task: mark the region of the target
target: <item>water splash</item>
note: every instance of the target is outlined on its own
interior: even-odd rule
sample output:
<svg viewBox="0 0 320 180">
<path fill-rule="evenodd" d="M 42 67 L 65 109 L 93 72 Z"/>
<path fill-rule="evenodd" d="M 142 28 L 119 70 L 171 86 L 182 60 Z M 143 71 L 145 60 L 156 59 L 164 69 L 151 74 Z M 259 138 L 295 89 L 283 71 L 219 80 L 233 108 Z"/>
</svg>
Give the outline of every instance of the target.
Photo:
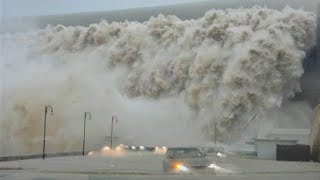
<svg viewBox="0 0 320 180">
<path fill-rule="evenodd" d="M 59 113 L 54 119 L 55 126 L 49 133 L 60 143 L 66 146 L 74 147 L 71 142 L 81 136 L 78 130 L 82 127 L 74 123 L 80 119 L 74 112 L 94 111 L 98 120 L 96 142 L 103 141 L 106 114 L 121 114 L 123 119 L 127 119 L 127 123 L 119 132 L 125 134 L 135 134 L 136 140 L 147 134 L 165 139 L 165 134 L 181 130 L 181 137 L 172 138 L 176 140 L 198 137 L 192 131 L 199 133 L 211 139 L 217 133 L 219 142 L 232 138 L 229 133 L 240 127 L 256 114 L 262 114 L 271 109 L 280 108 L 281 104 L 300 91 L 299 80 L 303 73 L 302 63 L 305 57 L 305 52 L 315 45 L 316 16 L 311 13 L 287 7 L 280 11 L 266 8 L 256 7 L 248 9 L 210 10 L 202 18 L 183 21 L 174 16 L 166 16 L 160 15 L 142 23 L 136 22 L 117 22 L 109 23 L 105 21 L 85 27 L 49 26 L 45 29 L 23 34 L 5 35 L 0 36 L 8 44 L 7 49 L 9 53 L 5 58 L 6 67 L 5 72 L 8 79 L 5 86 L 7 109 L 5 115 L 1 115 L 1 119 L 5 119 L 5 126 L 12 128 L 8 131 L 18 139 L 31 138 L 25 144 L 32 149 L 35 145 L 34 139 L 40 136 L 41 127 L 36 128 L 35 124 L 41 122 L 42 114 L 38 110 L 47 103 L 54 105 Z M 146 123 L 146 129 L 132 130 Z M 218 133 L 214 132 L 214 122 L 218 123 Z M 189 128 L 191 122 L 193 130 Z"/>
</svg>

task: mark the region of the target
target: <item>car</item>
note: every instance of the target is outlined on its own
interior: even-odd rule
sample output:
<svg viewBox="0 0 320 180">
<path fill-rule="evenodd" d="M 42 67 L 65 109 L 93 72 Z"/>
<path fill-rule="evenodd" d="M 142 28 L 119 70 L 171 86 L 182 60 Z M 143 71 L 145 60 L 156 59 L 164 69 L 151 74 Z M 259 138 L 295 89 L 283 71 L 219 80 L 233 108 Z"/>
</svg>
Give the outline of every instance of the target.
<svg viewBox="0 0 320 180">
<path fill-rule="evenodd" d="M 163 161 L 163 167 L 164 173 L 172 173 L 185 174 L 189 174 L 196 170 L 206 169 L 211 167 L 211 161 L 207 158 L 206 154 L 201 153 L 200 149 L 194 148 L 168 148 L 166 155 Z M 211 171 L 213 170 L 215 169 L 211 169 Z"/>
</svg>

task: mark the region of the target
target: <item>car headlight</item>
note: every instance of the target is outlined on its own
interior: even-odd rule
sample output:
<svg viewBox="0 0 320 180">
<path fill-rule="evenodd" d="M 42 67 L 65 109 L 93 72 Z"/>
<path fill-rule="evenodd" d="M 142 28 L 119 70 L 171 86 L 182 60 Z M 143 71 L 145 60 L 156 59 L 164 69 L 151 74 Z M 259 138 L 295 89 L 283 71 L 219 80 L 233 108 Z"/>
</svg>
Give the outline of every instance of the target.
<svg viewBox="0 0 320 180">
<path fill-rule="evenodd" d="M 120 151 L 122 151 L 122 147 L 121 146 L 117 146 L 115 150 L 119 152 Z"/>
<path fill-rule="evenodd" d="M 177 168 L 181 171 L 189 171 L 189 170 L 186 166 L 182 165 L 178 165 L 178 167 Z"/>
<path fill-rule="evenodd" d="M 104 146 L 102 150 L 105 151 L 110 151 L 112 149 L 108 146 L 105 146 L 105 148 Z"/>
<path fill-rule="evenodd" d="M 186 172 L 190 170 L 182 163 L 175 163 L 173 166 L 175 171 L 178 172 Z"/>
</svg>

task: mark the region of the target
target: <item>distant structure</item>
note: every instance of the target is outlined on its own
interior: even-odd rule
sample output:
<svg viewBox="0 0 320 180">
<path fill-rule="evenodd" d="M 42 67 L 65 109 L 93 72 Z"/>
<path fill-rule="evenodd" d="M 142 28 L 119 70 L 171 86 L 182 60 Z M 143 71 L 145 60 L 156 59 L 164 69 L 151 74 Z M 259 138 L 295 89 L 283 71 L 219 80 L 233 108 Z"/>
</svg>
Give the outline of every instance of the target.
<svg viewBox="0 0 320 180">
<path fill-rule="evenodd" d="M 312 129 L 311 127 L 310 143 L 312 159 L 319 162 L 320 160 L 320 104 L 316 107 L 315 112 L 315 118 L 313 122 Z"/>
<path fill-rule="evenodd" d="M 295 140 L 277 139 L 255 139 L 255 150 L 259 159 L 263 159 L 276 160 L 277 158 L 277 145 L 296 145 L 298 141 L 299 140 Z"/>
<path fill-rule="evenodd" d="M 303 144 L 308 144 L 308 142 L 310 135 L 310 130 L 308 129 L 287 129 L 273 128 L 271 129 L 265 129 L 266 133 L 262 136 L 254 140 L 255 146 L 255 150 L 259 159 L 263 159 L 276 160 L 280 157 L 278 157 L 278 152 L 280 152 L 278 148 L 279 145 L 285 147 L 290 147 L 290 146 L 296 149 L 300 147 L 296 147 L 298 146 L 308 146 Z M 308 148 L 307 153 L 309 157 L 309 153 L 310 151 Z"/>
<path fill-rule="evenodd" d="M 298 144 L 308 144 L 310 136 L 310 129 L 288 129 L 274 128 L 273 129 L 269 129 L 265 130 L 268 132 L 265 136 L 265 138 L 275 140 L 296 140 Z"/>
</svg>

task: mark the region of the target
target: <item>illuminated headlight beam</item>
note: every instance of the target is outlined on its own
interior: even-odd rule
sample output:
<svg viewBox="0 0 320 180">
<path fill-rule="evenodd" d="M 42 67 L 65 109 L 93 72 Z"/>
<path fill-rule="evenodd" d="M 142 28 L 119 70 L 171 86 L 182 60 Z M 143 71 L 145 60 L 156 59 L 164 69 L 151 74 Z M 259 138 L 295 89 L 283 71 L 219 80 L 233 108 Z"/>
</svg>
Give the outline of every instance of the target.
<svg viewBox="0 0 320 180">
<path fill-rule="evenodd" d="M 106 146 L 105 147 L 104 146 L 102 150 L 104 151 L 108 151 L 112 149 L 111 148 L 107 146 Z"/>
<path fill-rule="evenodd" d="M 177 164 L 177 169 L 180 171 L 186 172 L 190 170 L 185 166 L 183 164 L 179 164 L 178 166 Z"/>
</svg>

